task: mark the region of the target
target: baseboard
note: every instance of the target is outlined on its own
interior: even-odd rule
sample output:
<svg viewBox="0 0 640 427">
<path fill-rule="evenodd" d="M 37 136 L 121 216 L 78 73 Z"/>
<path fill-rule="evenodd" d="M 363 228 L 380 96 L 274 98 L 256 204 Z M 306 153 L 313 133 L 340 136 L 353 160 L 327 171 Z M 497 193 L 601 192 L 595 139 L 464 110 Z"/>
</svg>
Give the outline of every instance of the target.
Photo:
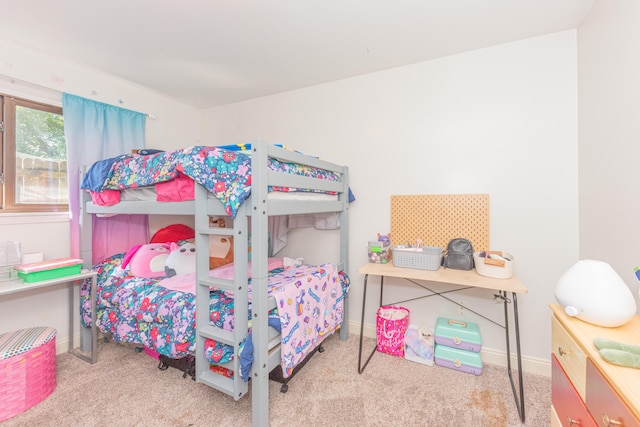
<svg viewBox="0 0 640 427">
<path fill-rule="evenodd" d="M 523 372 L 536 375 L 551 377 L 551 364 L 550 360 L 546 360 L 523 355 L 521 359 Z M 483 363 L 500 366 L 507 367 L 507 354 L 503 351 L 483 347 L 481 351 L 481 355 Z M 364 323 L 363 336 L 370 338 L 376 338 L 376 326 Z M 349 330 L 353 333 L 357 334 L 360 329 L 360 322 L 349 321 Z M 513 353 L 511 356 L 511 366 L 513 371 L 517 371 L 517 361 L 516 357 Z"/>
</svg>

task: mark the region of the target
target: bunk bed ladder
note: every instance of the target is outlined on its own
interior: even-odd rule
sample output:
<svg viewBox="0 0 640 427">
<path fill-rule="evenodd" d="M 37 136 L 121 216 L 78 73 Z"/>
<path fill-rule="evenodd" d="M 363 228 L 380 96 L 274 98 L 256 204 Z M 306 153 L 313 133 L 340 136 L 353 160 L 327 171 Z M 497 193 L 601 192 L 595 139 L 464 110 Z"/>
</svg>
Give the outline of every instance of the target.
<svg viewBox="0 0 640 427">
<path fill-rule="evenodd" d="M 234 222 L 233 228 L 215 228 L 209 226 L 209 215 L 215 214 L 214 207 L 219 210 L 220 202 L 210 198 L 205 188 L 196 184 L 195 205 L 195 236 L 197 261 L 196 274 L 196 380 L 232 396 L 236 401 L 248 392 L 248 385 L 240 377 L 238 350 L 241 343 L 246 336 L 248 328 L 248 295 L 246 287 L 248 280 L 247 264 L 248 242 L 248 222 L 242 206 Z M 234 280 L 226 280 L 209 277 L 209 235 L 226 235 L 234 237 L 234 257 L 235 263 Z M 234 296 L 234 331 L 227 331 L 210 324 L 209 320 L 210 288 L 232 292 Z M 205 355 L 205 343 L 208 338 L 221 343 L 233 346 L 235 358 L 221 366 L 233 372 L 232 378 L 211 371 Z"/>
</svg>

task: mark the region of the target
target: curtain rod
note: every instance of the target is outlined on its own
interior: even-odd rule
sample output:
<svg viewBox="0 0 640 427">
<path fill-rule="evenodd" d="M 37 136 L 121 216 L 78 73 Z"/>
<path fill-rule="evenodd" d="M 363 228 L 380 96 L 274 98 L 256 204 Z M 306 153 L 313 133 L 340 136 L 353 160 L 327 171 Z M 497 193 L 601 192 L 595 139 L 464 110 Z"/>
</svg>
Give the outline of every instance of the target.
<svg viewBox="0 0 640 427">
<path fill-rule="evenodd" d="M 39 97 L 41 101 L 50 102 L 56 102 L 61 105 L 61 99 L 63 91 L 61 91 L 42 85 L 18 79 L 0 73 L 0 79 L 5 80 L 11 85 L 18 87 L 23 87 L 27 89 L 26 95 Z M 141 113 L 146 115 L 149 120 L 156 120 L 157 118 L 156 114 L 146 113 Z M 125 103 L 121 100 L 118 100 L 118 105 L 105 102 L 107 104 L 123 108 L 121 104 Z M 93 90 L 90 95 L 90 97 L 84 97 L 90 99 L 98 95 L 97 91 Z M 29 92 L 29 89 L 36 90 L 36 94 Z M 20 96 L 17 94 L 12 94 L 15 96 Z"/>
</svg>

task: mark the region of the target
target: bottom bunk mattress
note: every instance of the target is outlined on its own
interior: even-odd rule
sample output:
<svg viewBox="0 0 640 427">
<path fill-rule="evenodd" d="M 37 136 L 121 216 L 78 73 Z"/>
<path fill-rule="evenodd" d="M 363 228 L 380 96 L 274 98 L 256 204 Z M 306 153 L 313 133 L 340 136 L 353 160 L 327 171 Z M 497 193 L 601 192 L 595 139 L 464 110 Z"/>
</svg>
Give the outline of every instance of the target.
<svg viewBox="0 0 640 427">
<path fill-rule="evenodd" d="M 162 286 L 164 278 L 146 278 L 132 276 L 130 270 L 122 267 L 124 254 L 116 254 L 93 266 L 97 272 L 96 325 L 101 332 L 110 335 L 115 342 L 126 342 L 139 344 L 171 358 L 179 359 L 195 352 L 196 333 L 195 326 L 195 295 Z M 276 299 L 277 307 L 269 316 L 269 325 L 282 331 L 282 365 L 285 378 L 291 373 L 298 362 L 321 342 L 323 338 L 340 327 L 344 318 L 344 299 L 349 287 L 349 278 L 332 264 L 316 266 L 302 265 L 285 269 L 277 260 L 269 265 L 274 267 L 269 276 L 269 294 Z M 234 327 L 234 300 L 232 294 L 216 290 L 211 290 L 209 323 L 225 330 L 232 331 Z M 205 354 L 214 371 L 229 375 L 234 374 L 214 367 L 228 362 L 236 356 L 233 347 L 208 339 L 205 344 Z M 247 381 L 253 356 L 253 348 L 250 329 L 247 337 L 240 347 L 241 375 Z M 84 327 L 91 324 L 90 281 L 85 281 L 81 289 L 81 316 Z M 249 302 L 249 317 L 252 308 Z"/>
</svg>

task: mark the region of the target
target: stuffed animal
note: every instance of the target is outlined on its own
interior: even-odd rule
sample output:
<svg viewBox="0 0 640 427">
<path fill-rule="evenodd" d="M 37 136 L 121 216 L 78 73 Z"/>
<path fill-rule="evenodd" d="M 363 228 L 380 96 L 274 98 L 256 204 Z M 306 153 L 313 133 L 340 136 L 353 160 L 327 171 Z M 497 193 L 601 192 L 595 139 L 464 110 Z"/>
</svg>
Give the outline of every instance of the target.
<svg viewBox="0 0 640 427">
<path fill-rule="evenodd" d="M 214 269 L 230 263 L 234 261 L 233 237 L 224 235 L 209 235 L 209 253 L 210 257 L 209 268 Z"/>
<path fill-rule="evenodd" d="M 168 243 L 151 243 L 149 244 L 133 246 L 124 256 L 121 268 L 125 269 L 128 265 L 132 275 L 138 277 L 151 278 L 160 277 L 165 275 L 165 262 L 169 255 L 170 247 Z"/>
<path fill-rule="evenodd" d="M 598 349 L 602 357 L 607 361 L 616 365 L 640 369 L 640 345 L 620 342 L 603 338 L 594 338 L 593 343 Z"/>
<path fill-rule="evenodd" d="M 406 333 L 405 338 L 405 349 L 409 355 L 423 359 L 426 362 L 432 361 L 434 357 L 434 339 L 432 333 L 424 327 L 418 328 L 409 328 Z"/>
<path fill-rule="evenodd" d="M 196 249 L 194 244 L 190 243 L 186 243 L 180 246 L 172 242 L 170 248 L 171 252 L 166 259 L 164 266 L 164 270 L 168 278 L 191 273 L 195 273 L 196 269 Z"/>
<path fill-rule="evenodd" d="M 380 242 L 382 242 L 384 246 L 390 246 L 390 242 L 391 234 L 389 233 L 385 235 L 383 235 L 380 233 L 377 234 L 378 240 Z"/>
</svg>

